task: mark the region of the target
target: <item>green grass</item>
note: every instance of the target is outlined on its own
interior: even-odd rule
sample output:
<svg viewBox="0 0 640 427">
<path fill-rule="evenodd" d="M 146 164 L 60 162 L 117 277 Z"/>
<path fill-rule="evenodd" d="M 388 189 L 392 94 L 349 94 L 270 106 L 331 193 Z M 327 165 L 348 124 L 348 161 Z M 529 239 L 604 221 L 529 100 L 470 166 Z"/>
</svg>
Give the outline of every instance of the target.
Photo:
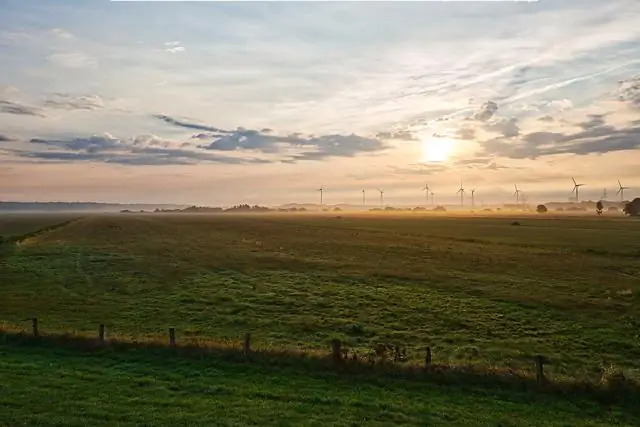
<svg viewBox="0 0 640 427">
<path fill-rule="evenodd" d="M 547 371 L 552 378 L 598 379 L 603 369 L 621 370 L 629 378 L 639 379 L 640 365 L 639 307 L 640 277 L 640 222 L 627 218 L 533 216 L 517 218 L 521 226 L 511 226 L 512 217 L 454 217 L 414 215 L 344 215 L 340 218 L 308 215 L 175 215 L 89 216 L 57 229 L 29 237 L 0 259 L 0 292 L 2 296 L 2 320 L 9 324 L 29 326 L 25 319 L 37 315 L 42 331 L 95 333 L 102 322 L 110 335 L 166 337 L 168 327 L 176 327 L 178 341 L 197 338 L 240 342 L 244 334 L 251 331 L 255 347 L 297 348 L 328 351 L 331 338 L 341 338 L 346 346 L 364 355 L 380 342 L 406 347 L 409 359 L 420 361 L 427 346 L 431 346 L 435 363 L 506 367 L 531 371 L 533 356 L 541 353 L 552 361 Z M 471 423 L 469 416 L 481 410 L 494 415 L 507 414 L 474 395 L 450 389 L 432 392 L 462 411 L 466 404 L 472 409 L 455 417 L 459 424 Z M 314 412 L 313 405 L 291 404 L 314 413 L 302 420 L 323 424 L 324 409 Z M 556 419 L 558 425 L 582 424 L 581 412 L 564 409 L 556 410 L 579 418 Z M 64 363 L 84 370 L 74 354 L 64 354 Z M 413 409 L 407 409 L 407 422 L 424 421 Z M 291 396 L 308 397 L 307 388 L 297 394 L 297 382 L 291 386 Z M 350 408 L 346 419 L 353 420 L 361 411 Z M 502 425 L 525 425 L 507 417 Z M 242 403 L 249 413 L 254 411 L 253 401 Z M 326 378 L 323 383 L 329 391 L 334 380 Z M 7 349 L 18 357 L 23 349 Z M 284 407 L 282 401 L 265 411 Z M 47 356 L 30 355 L 42 362 Z M 538 402 L 532 400 L 531 415 Z M 128 388 L 123 382 L 113 387 Z"/>
<path fill-rule="evenodd" d="M 589 399 L 489 387 L 478 384 L 441 384 L 427 379 L 317 371 L 297 365 L 231 361 L 213 356 L 205 358 L 173 357 L 166 351 L 102 351 L 92 352 L 4 342 L 0 347 L 0 408 L 0 425 L 58 426 L 165 425 L 170 426 L 193 425 L 397 425 L 576 426 L 637 425 L 640 417 L 636 406 L 604 406 Z"/>
<path fill-rule="evenodd" d="M 6 238 L 23 235 L 32 232 L 75 218 L 75 216 L 68 214 L 15 214 L 0 214 L 0 235 Z"/>
</svg>

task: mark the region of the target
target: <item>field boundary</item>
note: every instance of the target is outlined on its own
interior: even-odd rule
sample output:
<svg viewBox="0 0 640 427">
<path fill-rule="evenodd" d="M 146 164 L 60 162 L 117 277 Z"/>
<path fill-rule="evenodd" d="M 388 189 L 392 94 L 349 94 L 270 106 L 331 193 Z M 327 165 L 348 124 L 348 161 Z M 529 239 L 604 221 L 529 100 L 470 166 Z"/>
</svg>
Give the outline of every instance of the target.
<svg viewBox="0 0 640 427">
<path fill-rule="evenodd" d="M 426 349 L 425 359 L 423 364 L 401 361 L 385 356 L 370 360 L 349 352 L 339 340 L 332 340 L 326 351 L 285 348 L 251 348 L 251 334 L 246 334 L 242 342 L 206 340 L 190 337 L 177 341 L 175 328 L 169 328 L 168 340 L 150 336 L 138 337 L 121 336 L 106 338 L 104 325 L 99 325 L 97 335 L 51 332 L 41 334 L 37 319 L 33 317 L 31 334 L 18 326 L 0 323 L 0 345 L 52 348 L 64 348 L 69 350 L 101 354 L 135 352 L 149 357 L 210 359 L 213 363 L 216 359 L 236 363 L 253 363 L 269 369 L 286 367 L 296 369 L 307 375 L 328 372 L 344 375 L 383 378 L 400 378 L 412 381 L 426 381 L 442 384 L 536 392 L 593 399 L 601 404 L 628 404 L 640 413 L 637 403 L 640 399 L 640 383 L 632 379 L 627 379 L 619 372 L 604 372 L 600 378 L 581 379 L 555 376 L 547 377 L 543 371 L 545 360 L 544 356 L 535 356 L 535 369 L 529 370 L 465 364 L 438 363 L 433 361 L 430 348 Z"/>
<path fill-rule="evenodd" d="M 9 236 L 5 238 L 0 239 L 0 245 L 18 245 L 24 242 L 29 239 L 34 238 L 51 231 L 68 226 L 75 222 L 79 221 L 83 217 L 77 217 L 62 222 L 43 227 L 30 232 L 25 233 L 20 235 Z"/>
</svg>

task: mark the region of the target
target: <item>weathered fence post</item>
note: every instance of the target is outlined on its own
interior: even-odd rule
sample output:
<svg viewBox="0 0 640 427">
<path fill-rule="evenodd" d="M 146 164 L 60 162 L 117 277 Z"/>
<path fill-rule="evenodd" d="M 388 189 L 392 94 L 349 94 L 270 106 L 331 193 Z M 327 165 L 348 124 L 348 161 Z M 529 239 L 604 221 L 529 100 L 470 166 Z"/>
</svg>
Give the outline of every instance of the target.
<svg viewBox="0 0 640 427">
<path fill-rule="evenodd" d="M 38 319 L 35 317 L 33 317 L 32 320 L 32 327 L 33 335 L 36 337 L 40 336 L 39 335 L 38 323 Z"/>
<path fill-rule="evenodd" d="M 536 380 L 539 382 L 543 382 L 545 381 L 544 368 L 545 358 L 541 355 L 537 355 L 536 357 L 535 355 L 536 371 Z"/>
<path fill-rule="evenodd" d="M 100 324 L 99 327 L 99 340 L 100 344 L 104 344 L 105 340 L 105 326 L 104 324 Z"/>
<path fill-rule="evenodd" d="M 246 333 L 244 338 L 243 349 L 244 354 L 247 355 L 250 353 L 251 349 L 251 335 L 250 333 Z"/>
<path fill-rule="evenodd" d="M 425 368 L 426 370 L 430 370 L 432 362 L 432 355 L 430 347 L 427 347 L 426 349 L 425 360 Z"/>
<path fill-rule="evenodd" d="M 171 327 L 170 329 L 169 327 L 169 341 L 170 347 L 175 347 L 175 328 Z"/>
<path fill-rule="evenodd" d="M 334 339 L 331 341 L 332 349 L 332 356 L 333 360 L 336 364 L 340 364 L 342 361 L 342 344 L 340 340 L 338 339 Z"/>
</svg>

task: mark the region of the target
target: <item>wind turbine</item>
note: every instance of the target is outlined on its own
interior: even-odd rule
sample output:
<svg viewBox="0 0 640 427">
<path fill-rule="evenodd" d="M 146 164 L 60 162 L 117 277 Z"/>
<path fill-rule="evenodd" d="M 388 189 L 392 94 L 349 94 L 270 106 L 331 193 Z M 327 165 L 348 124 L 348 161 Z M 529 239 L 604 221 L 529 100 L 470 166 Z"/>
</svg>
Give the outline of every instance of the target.
<svg viewBox="0 0 640 427">
<path fill-rule="evenodd" d="M 431 203 L 433 206 L 434 202 L 434 192 L 431 191 L 430 193 L 431 197 Z"/>
<path fill-rule="evenodd" d="M 362 189 L 362 202 L 363 206 L 366 204 L 365 191 L 366 190 Z"/>
<path fill-rule="evenodd" d="M 424 184 L 426 185 L 422 188 L 425 192 L 426 201 L 426 205 L 428 205 L 430 189 L 428 185 L 429 184 Z"/>
<path fill-rule="evenodd" d="M 519 188 L 518 190 L 517 184 L 514 184 L 515 190 L 514 194 L 516 197 L 516 203 L 517 207 L 519 205 L 520 197 L 521 190 Z"/>
<path fill-rule="evenodd" d="M 601 200 L 606 201 L 608 196 L 607 192 L 607 188 L 604 188 L 603 190 L 603 194 Z"/>
<path fill-rule="evenodd" d="M 322 206 L 323 202 L 323 193 L 325 190 L 325 189 L 322 185 L 317 191 L 321 192 L 320 193 L 320 203 Z"/>
<path fill-rule="evenodd" d="M 474 194 L 476 190 L 474 189 L 471 190 L 472 204 L 472 210 L 475 206 L 475 203 Z"/>
<path fill-rule="evenodd" d="M 461 200 L 461 207 L 465 206 L 464 205 L 464 193 L 465 191 L 463 187 L 462 182 L 460 183 L 460 187 L 457 192 L 461 193 L 460 194 Z"/>
<path fill-rule="evenodd" d="M 573 184 L 574 182 L 574 187 L 572 191 L 576 193 L 576 199 L 575 197 L 576 202 L 579 202 L 579 188 L 585 184 L 578 184 L 572 176 Z"/>
<path fill-rule="evenodd" d="M 383 200 L 384 191 L 380 189 L 376 190 L 379 191 L 380 195 L 380 199 L 381 207 L 385 206 L 384 205 L 384 198 Z"/>
<path fill-rule="evenodd" d="M 617 194 L 620 194 L 621 198 L 621 201 L 624 201 L 624 191 L 629 189 L 629 187 L 625 187 L 621 185 L 620 181 L 618 179 L 619 188 Z"/>
</svg>

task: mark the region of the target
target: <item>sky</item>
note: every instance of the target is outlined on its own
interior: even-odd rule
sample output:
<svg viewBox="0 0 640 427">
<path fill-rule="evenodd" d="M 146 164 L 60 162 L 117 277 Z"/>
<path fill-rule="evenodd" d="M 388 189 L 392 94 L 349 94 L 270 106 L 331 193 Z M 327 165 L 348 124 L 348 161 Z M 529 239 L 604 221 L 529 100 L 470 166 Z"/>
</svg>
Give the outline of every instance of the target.
<svg viewBox="0 0 640 427">
<path fill-rule="evenodd" d="M 515 183 L 529 201 L 569 200 L 574 178 L 585 185 L 580 190 L 581 199 L 600 200 L 606 187 L 610 200 L 617 200 L 618 180 L 627 188 L 625 199 L 640 196 L 640 8 L 638 0 L 552 0 L 536 2 L 261 2 L 148 2 L 0 0 L 0 201 L 86 201 L 197 204 L 215 206 L 245 203 L 266 205 L 319 202 L 319 187 L 324 186 L 324 203 L 361 203 L 363 189 L 369 203 L 376 204 L 382 189 L 386 204 L 426 204 L 424 186 L 428 185 L 436 203 L 457 203 L 459 186 L 475 191 L 476 203 L 512 203 Z"/>
</svg>

